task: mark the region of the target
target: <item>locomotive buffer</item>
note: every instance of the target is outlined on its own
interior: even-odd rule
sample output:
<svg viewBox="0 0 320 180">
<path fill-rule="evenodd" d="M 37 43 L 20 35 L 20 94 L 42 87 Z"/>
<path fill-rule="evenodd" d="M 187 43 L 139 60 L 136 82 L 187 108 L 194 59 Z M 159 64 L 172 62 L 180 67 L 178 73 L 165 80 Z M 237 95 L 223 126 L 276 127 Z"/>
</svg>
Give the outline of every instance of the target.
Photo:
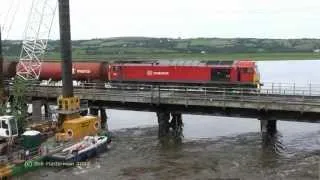
<svg viewBox="0 0 320 180">
<path fill-rule="evenodd" d="M 72 65 L 71 41 L 70 24 L 70 19 L 69 0 L 59 0 L 59 14 L 60 36 L 61 49 L 62 69 L 62 81 L 63 85 L 62 90 L 62 95 L 58 99 L 58 114 L 59 112 L 58 121 L 58 133 L 56 133 L 56 141 L 78 140 L 85 136 L 90 135 L 96 135 L 100 127 L 100 121 L 97 117 L 93 116 L 80 116 L 80 98 L 73 95 Z"/>
</svg>

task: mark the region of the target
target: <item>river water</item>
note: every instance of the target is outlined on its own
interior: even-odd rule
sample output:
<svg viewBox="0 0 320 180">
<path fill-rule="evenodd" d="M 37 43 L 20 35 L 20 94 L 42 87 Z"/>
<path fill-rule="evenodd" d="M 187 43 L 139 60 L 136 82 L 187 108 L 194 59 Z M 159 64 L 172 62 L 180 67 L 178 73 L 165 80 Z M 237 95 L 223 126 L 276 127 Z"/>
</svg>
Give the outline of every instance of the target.
<svg viewBox="0 0 320 180">
<path fill-rule="evenodd" d="M 108 124 L 114 135 L 112 146 L 108 152 L 90 160 L 86 165 L 64 169 L 45 169 L 29 173 L 17 179 L 50 179 L 54 180 L 61 179 L 75 180 L 100 179 L 144 179 L 166 180 L 171 179 L 214 179 L 218 178 L 251 179 L 275 179 L 320 180 L 320 124 L 279 121 L 277 122 L 278 134 L 273 140 L 273 144 L 266 147 L 262 145 L 259 120 L 249 119 L 207 116 L 183 114 L 184 130 L 184 137 L 181 143 L 174 143 L 160 144 L 157 138 L 157 119 L 155 113 L 147 112 L 124 111 L 107 109 L 107 113 L 109 117 Z M 273 82 L 320 83 L 320 61 L 266 61 L 258 63 L 263 82 Z"/>
</svg>

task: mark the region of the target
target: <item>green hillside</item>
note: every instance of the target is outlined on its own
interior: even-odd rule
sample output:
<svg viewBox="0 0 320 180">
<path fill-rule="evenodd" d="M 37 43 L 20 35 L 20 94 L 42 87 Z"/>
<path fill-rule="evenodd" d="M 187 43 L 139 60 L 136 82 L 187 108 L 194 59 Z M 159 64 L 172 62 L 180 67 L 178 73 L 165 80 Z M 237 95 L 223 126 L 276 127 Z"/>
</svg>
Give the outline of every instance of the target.
<svg viewBox="0 0 320 180">
<path fill-rule="evenodd" d="M 257 60 L 270 60 L 274 59 L 278 60 L 305 59 L 320 59 L 320 53 L 318 52 L 320 48 L 320 39 L 264 39 L 242 38 L 233 38 L 229 39 L 215 38 L 178 39 L 162 38 L 132 37 L 120 37 L 118 38 L 83 40 L 77 40 L 72 42 L 73 48 L 73 58 L 86 60 L 91 59 L 101 60 L 116 59 L 147 59 L 154 58 L 177 59 L 196 59 L 211 60 L 240 59 L 249 58 Z M 21 41 L 4 41 L 4 54 L 6 58 L 11 59 L 17 58 L 21 50 Z M 59 41 L 49 41 L 48 46 L 48 52 L 45 59 L 60 59 L 60 46 Z"/>
</svg>

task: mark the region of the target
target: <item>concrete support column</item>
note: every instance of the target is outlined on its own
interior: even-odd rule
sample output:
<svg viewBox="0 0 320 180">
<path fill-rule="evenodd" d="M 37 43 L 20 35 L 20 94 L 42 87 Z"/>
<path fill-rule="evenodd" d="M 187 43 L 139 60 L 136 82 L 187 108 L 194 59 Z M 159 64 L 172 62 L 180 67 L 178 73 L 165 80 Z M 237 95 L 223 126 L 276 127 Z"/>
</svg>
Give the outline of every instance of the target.
<svg viewBox="0 0 320 180">
<path fill-rule="evenodd" d="M 104 108 L 100 108 L 101 123 L 101 129 L 108 129 L 107 126 L 108 128 L 107 123 L 107 117 L 106 110 Z"/>
<path fill-rule="evenodd" d="M 276 134 L 277 131 L 276 126 L 276 120 L 268 120 L 262 119 L 264 120 L 260 120 L 261 130 L 262 143 L 263 149 L 268 149 L 272 148 L 272 149 L 276 148 L 277 141 L 275 140 L 277 139 Z"/>
<path fill-rule="evenodd" d="M 41 120 L 41 116 L 42 114 L 41 110 L 42 102 L 41 100 L 33 100 L 32 103 L 32 120 Z"/>
<path fill-rule="evenodd" d="M 278 139 L 277 135 L 276 120 L 260 120 L 261 124 L 261 131 L 262 143 L 262 147 L 264 151 L 273 152 L 280 150 L 283 150 L 281 143 Z"/>
<path fill-rule="evenodd" d="M 80 100 L 80 107 L 81 111 L 80 109 L 80 115 L 83 116 L 87 116 L 88 114 L 88 110 L 89 104 L 88 100 Z"/>
<path fill-rule="evenodd" d="M 259 116 L 261 131 L 264 134 L 275 134 L 277 130 L 276 125 L 276 119 L 275 121 L 273 117 L 272 119 L 272 114 L 269 114 L 271 113 L 265 110 L 261 110 L 260 113 L 260 118 Z"/>
<path fill-rule="evenodd" d="M 260 120 L 261 130 L 262 133 L 272 134 L 276 133 L 277 130 L 276 125 L 276 120 Z"/>
<path fill-rule="evenodd" d="M 44 111 L 46 120 L 52 120 L 52 116 L 50 108 L 48 103 L 45 103 L 44 106 Z"/>
<path fill-rule="evenodd" d="M 98 116 L 99 109 L 97 108 L 90 108 L 89 111 L 90 109 L 90 114 L 96 116 Z"/>
<path fill-rule="evenodd" d="M 271 113 L 265 110 L 261 110 L 260 112 L 260 116 L 259 121 L 260 119 L 260 125 L 262 138 L 262 142 L 263 148 L 269 147 L 273 147 L 275 141 L 274 140 L 276 136 L 277 129 L 276 124 L 276 120 L 274 120 Z"/>
<path fill-rule="evenodd" d="M 169 127 L 170 113 L 165 111 L 160 110 L 160 111 L 157 112 L 158 121 L 159 127 L 158 132 L 158 136 L 159 138 L 167 136 L 169 132 Z"/>
<path fill-rule="evenodd" d="M 170 129 L 171 127 L 174 134 L 174 136 L 179 137 L 182 135 L 182 129 L 183 125 L 182 118 L 182 114 L 180 113 L 171 112 L 171 116 L 172 118 L 170 124 Z"/>
<path fill-rule="evenodd" d="M 49 113 L 49 108 L 47 103 L 44 104 L 44 109 L 45 117 L 48 117 Z"/>
<path fill-rule="evenodd" d="M 82 110 L 84 111 L 80 111 L 80 115 L 83 116 L 87 116 L 88 114 L 88 110 Z"/>
</svg>

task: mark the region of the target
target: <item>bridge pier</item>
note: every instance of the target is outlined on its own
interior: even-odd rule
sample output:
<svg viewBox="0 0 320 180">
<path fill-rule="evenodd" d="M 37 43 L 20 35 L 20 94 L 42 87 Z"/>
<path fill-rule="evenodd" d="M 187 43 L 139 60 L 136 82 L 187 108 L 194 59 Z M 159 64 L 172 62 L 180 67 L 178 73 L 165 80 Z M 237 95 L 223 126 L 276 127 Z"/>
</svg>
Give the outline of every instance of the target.
<svg viewBox="0 0 320 180">
<path fill-rule="evenodd" d="M 46 120 L 52 120 L 52 110 L 51 112 L 49 104 L 50 103 L 46 102 L 44 104 L 44 111 L 45 115 L 44 113 Z"/>
<path fill-rule="evenodd" d="M 95 108 L 91 108 L 93 107 L 89 108 L 90 114 L 96 116 L 98 116 L 99 109 Z"/>
<path fill-rule="evenodd" d="M 101 107 L 99 108 L 100 110 L 101 124 L 101 129 L 108 129 L 107 122 L 107 114 L 105 109 Z"/>
<path fill-rule="evenodd" d="M 91 115 L 95 116 L 99 116 L 99 111 L 100 111 L 101 127 L 101 129 L 108 129 L 107 122 L 107 116 L 105 108 L 101 107 L 90 107 L 89 110 Z"/>
<path fill-rule="evenodd" d="M 158 137 L 161 138 L 167 136 L 169 132 L 169 127 L 170 113 L 165 111 L 161 111 L 163 110 L 157 112 L 158 122 L 159 127 L 158 130 Z"/>
<path fill-rule="evenodd" d="M 261 130 L 262 141 L 262 145 L 264 149 L 269 149 L 271 146 L 271 148 L 276 147 L 277 132 L 276 125 L 276 120 L 266 120 L 262 119 L 264 120 L 260 120 Z"/>
<path fill-rule="evenodd" d="M 172 130 L 175 137 L 180 137 L 182 134 L 182 130 L 183 124 L 182 119 L 182 115 L 181 113 L 171 112 L 171 116 L 172 118 L 170 123 L 169 126 Z"/>
<path fill-rule="evenodd" d="M 261 110 L 259 116 L 260 124 L 262 139 L 262 143 L 264 148 L 269 146 L 275 143 L 271 143 L 275 141 L 272 140 L 276 138 L 275 137 L 277 132 L 276 122 L 275 118 L 271 117 L 271 114 L 269 113 L 265 110 Z"/>
<path fill-rule="evenodd" d="M 161 138 L 169 135 L 170 132 L 174 137 L 181 137 L 182 135 L 182 129 L 183 125 L 182 118 L 182 113 L 163 111 L 165 110 L 161 110 L 157 112 L 158 122 L 159 127 L 158 132 L 158 137 Z"/>
<path fill-rule="evenodd" d="M 264 133 L 269 134 L 275 134 L 277 130 L 276 125 L 276 120 L 260 120 L 261 131 L 264 135 Z"/>
<path fill-rule="evenodd" d="M 270 153 L 270 152 L 272 153 L 283 150 L 283 147 L 281 142 L 278 138 L 278 136 L 276 126 L 276 120 L 260 120 L 261 124 L 261 130 L 262 144 L 262 148 L 264 152 Z"/>
<path fill-rule="evenodd" d="M 45 117 L 49 117 L 49 107 L 48 103 L 46 103 L 42 106 L 44 106 L 44 113 Z"/>
<path fill-rule="evenodd" d="M 89 115 L 88 114 L 88 110 L 82 110 L 84 111 L 80 111 L 80 115 L 83 116 Z"/>
<path fill-rule="evenodd" d="M 264 110 L 260 110 L 259 114 L 260 126 L 262 134 L 267 134 L 272 135 L 276 133 L 277 131 L 276 125 L 276 121 L 268 111 Z"/>
<path fill-rule="evenodd" d="M 80 102 L 80 115 L 83 116 L 87 116 L 88 115 L 89 105 L 88 100 L 85 100 L 81 99 Z"/>
<path fill-rule="evenodd" d="M 41 120 L 42 114 L 41 109 L 42 111 L 42 104 L 43 106 L 42 100 L 40 100 L 36 99 L 38 100 L 33 100 L 32 103 L 32 119 L 33 121 L 40 120 Z"/>
</svg>

